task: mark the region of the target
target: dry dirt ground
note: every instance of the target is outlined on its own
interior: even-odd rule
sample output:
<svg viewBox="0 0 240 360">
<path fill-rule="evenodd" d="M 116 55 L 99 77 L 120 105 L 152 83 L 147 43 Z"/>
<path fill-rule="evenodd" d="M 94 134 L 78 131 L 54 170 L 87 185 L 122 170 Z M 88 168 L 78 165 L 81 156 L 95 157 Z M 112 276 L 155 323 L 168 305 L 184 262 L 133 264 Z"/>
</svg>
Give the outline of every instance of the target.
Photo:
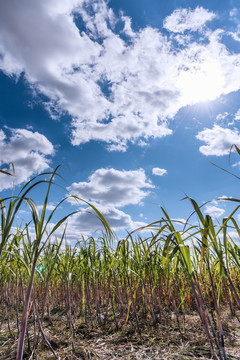
<svg viewBox="0 0 240 360">
<path fill-rule="evenodd" d="M 189 359 L 204 360 L 211 359 L 210 347 L 205 334 L 201 323 L 197 314 L 193 315 L 186 315 L 185 332 L 181 334 L 174 318 L 169 317 L 169 321 L 154 328 L 145 324 L 141 324 L 141 328 L 142 332 L 141 336 L 137 333 L 134 323 L 129 322 L 122 330 L 118 330 L 114 329 L 113 324 L 92 327 L 83 323 L 75 322 L 74 327 L 74 343 L 75 353 L 72 348 L 70 331 L 66 315 L 62 314 L 55 314 L 52 318 L 52 322 L 45 320 L 43 324 L 44 333 L 51 346 L 53 351 L 50 350 L 41 334 L 39 344 L 36 351 L 32 351 L 38 328 L 36 324 L 34 336 L 34 323 L 31 319 L 29 322 L 29 349 L 26 337 L 25 346 L 24 359 L 35 360 L 46 360 L 50 359 L 69 360 L 83 359 L 126 360 L 162 360 L 166 359 L 178 360 Z M 239 321 L 228 314 L 223 315 L 223 325 L 225 336 L 225 346 L 228 360 L 240 359 L 240 325 Z M 9 334 L 9 329 L 6 321 L 2 321 L 0 329 L 0 360 L 11 360 L 16 359 L 17 340 L 16 323 L 10 323 L 10 327 L 12 334 L 12 338 Z"/>
</svg>

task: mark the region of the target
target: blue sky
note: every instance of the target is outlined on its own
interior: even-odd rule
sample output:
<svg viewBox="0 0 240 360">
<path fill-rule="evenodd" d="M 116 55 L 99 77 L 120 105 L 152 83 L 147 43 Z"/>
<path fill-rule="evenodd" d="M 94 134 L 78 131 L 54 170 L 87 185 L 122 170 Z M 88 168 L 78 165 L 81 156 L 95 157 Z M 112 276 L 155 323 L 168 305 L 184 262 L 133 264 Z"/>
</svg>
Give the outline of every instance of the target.
<svg viewBox="0 0 240 360">
<path fill-rule="evenodd" d="M 0 3 L 0 168 L 5 169 L 10 162 L 14 162 L 16 193 L 31 176 L 53 169 L 59 164 L 64 164 L 60 171 L 66 181 L 61 183 L 66 189 L 55 187 L 52 192 L 49 211 L 68 193 L 76 194 L 97 206 L 114 230 L 121 233 L 162 218 L 160 207 L 164 205 L 173 219 L 186 219 L 191 212 L 190 203 L 180 200 L 186 195 L 194 198 L 199 204 L 212 200 L 203 210 L 219 221 L 230 212 L 231 205 L 223 201 L 213 200 L 222 196 L 239 197 L 239 181 L 214 167 L 210 161 L 239 175 L 239 159 L 237 153 L 233 153 L 229 164 L 228 155 L 232 144 L 240 145 L 239 121 L 240 117 L 240 14 L 239 1 L 135 1 L 41 0 L 13 0 Z M 101 228 L 99 221 L 88 213 L 88 208 L 68 202 L 59 209 L 59 216 L 76 209 L 82 210 L 68 221 L 68 238 L 73 241 L 80 233 L 88 234 Z M 1 175 L 0 196 L 8 196 L 12 185 L 7 176 Z M 43 189 L 31 194 L 41 210 Z M 22 209 L 18 221 L 27 216 L 27 209 Z"/>
</svg>

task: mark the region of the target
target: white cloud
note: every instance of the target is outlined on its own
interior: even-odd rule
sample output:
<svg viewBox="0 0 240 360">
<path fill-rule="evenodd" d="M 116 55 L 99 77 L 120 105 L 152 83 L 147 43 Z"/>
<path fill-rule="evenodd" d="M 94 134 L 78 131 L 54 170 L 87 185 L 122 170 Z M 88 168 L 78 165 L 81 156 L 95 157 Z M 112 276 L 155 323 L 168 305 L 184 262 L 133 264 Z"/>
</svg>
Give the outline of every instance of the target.
<svg viewBox="0 0 240 360">
<path fill-rule="evenodd" d="M 77 213 L 68 218 L 64 224 L 60 226 L 54 234 L 59 238 L 61 238 L 64 229 L 66 225 L 66 237 L 70 244 L 82 239 L 82 236 L 88 237 L 96 233 L 98 234 L 106 231 L 102 222 L 98 217 L 95 211 L 92 208 L 88 207 L 87 208 L 83 208 Z M 98 205 L 97 208 L 99 210 L 110 227 L 114 232 L 124 230 L 128 231 L 132 231 L 147 225 L 147 223 L 140 221 L 133 221 L 130 215 L 121 210 L 111 207 L 102 206 Z M 55 223 L 48 224 L 48 231 L 54 228 Z"/>
<path fill-rule="evenodd" d="M 219 122 L 220 122 L 226 118 L 229 114 L 228 112 L 222 112 L 224 113 L 219 113 L 216 117 L 216 121 Z"/>
<path fill-rule="evenodd" d="M 240 110 L 239 108 L 234 117 L 234 120 L 238 121 L 239 119 L 240 121 Z"/>
<path fill-rule="evenodd" d="M 45 95 L 48 99 L 44 104 L 54 118 L 68 112 L 72 120 L 72 132 L 71 141 L 73 145 L 79 145 L 94 140 L 106 142 L 108 151 L 126 151 L 129 143 L 143 144 L 148 142 L 149 138 L 159 138 L 172 134 L 168 121 L 173 118 L 181 107 L 204 100 L 213 99 L 219 96 L 240 89 L 240 55 L 229 51 L 221 41 L 222 30 L 205 32 L 198 42 L 193 41 L 191 36 L 181 36 L 177 34 L 163 35 L 160 30 L 148 27 L 135 31 L 132 27 L 130 18 L 122 14 L 117 18 L 104 1 L 65 0 L 44 0 L 40 1 L 22 0 L 0 2 L 0 67 L 6 74 L 18 76 L 23 72 L 34 93 Z M 214 19 L 214 14 L 198 6 L 195 10 L 183 9 L 177 10 L 164 21 L 165 27 L 172 29 L 173 19 L 176 25 L 173 29 L 179 31 L 200 29 L 208 21 Z M 123 30 L 117 34 L 115 23 L 121 23 Z M 175 47 L 175 40 L 182 44 L 177 50 Z M 81 23 L 81 30 L 77 28 L 76 22 Z"/>
<path fill-rule="evenodd" d="M 232 196 L 223 195 L 219 197 L 220 200 L 218 201 L 223 201 L 224 203 L 225 199 L 233 198 L 232 197 Z"/>
<path fill-rule="evenodd" d="M 137 146 L 144 147 L 148 146 L 148 143 L 147 142 L 142 140 L 143 139 L 140 139 L 137 144 L 139 145 Z"/>
<path fill-rule="evenodd" d="M 147 179 L 143 169 L 127 171 L 124 170 L 120 171 L 112 168 L 110 169 L 106 169 L 102 168 L 95 171 L 89 178 L 88 182 L 73 183 L 68 189 L 69 192 L 91 202 L 93 202 L 107 207 L 112 206 L 117 207 L 121 207 L 132 204 L 139 204 L 149 193 L 148 189 L 154 187 L 151 182 Z"/>
<path fill-rule="evenodd" d="M 229 32 L 229 34 L 235 41 L 240 42 L 240 27 L 238 24 L 237 29 L 235 32 Z"/>
<path fill-rule="evenodd" d="M 167 174 L 167 170 L 165 169 L 157 168 L 153 168 L 152 170 L 152 174 L 158 176 L 164 176 L 162 175 Z"/>
<path fill-rule="evenodd" d="M 239 167 L 240 169 L 240 161 L 237 162 L 233 164 L 232 163 L 232 167 Z"/>
<path fill-rule="evenodd" d="M 235 17 L 238 13 L 238 9 L 237 8 L 233 8 L 230 12 L 231 13 L 229 13 L 231 17 Z"/>
<path fill-rule="evenodd" d="M 227 234 L 232 240 L 238 244 L 239 247 L 239 234 L 235 231 L 228 231 Z"/>
<path fill-rule="evenodd" d="M 67 234 L 72 234 L 72 238 L 76 238 L 77 235 L 85 234 L 89 234 L 95 232 L 103 231 L 104 227 L 101 221 L 97 216 L 95 212 L 90 208 L 86 208 L 81 212 L 74 215 L 68 220 Z M 136 229 L 142 226 L 146 225 L 146 223 L 139 221 L 134 222 L 130 215 L 116 208 L 112 207 L 100 206 L 98 204 L 97 208 L 101 213 L 112 230 L 116 231 L 121 229 L 131 231 Z"/>
<path fill-rule="evenodd" d="M 131 24 L 132 22 L 130 17 L 126 16 L 124 16 L 123 13 L 121 18 L 124 22 L 124 27 L 123 32 L 130 37 L 131 37 L 131 38 L 136 36 L 136 34 L 132 29 L 132 24 Z"/>
<path fill-rule="evenodd" d="M 115 230 L 124 229 L 133 230 L 146 224 L 142 222 L 137 222 L 133 221 L 130 215 L 119 209 L 125 206 L 133 204 L 141 205 L 142 201 L 149 193 L 148 189 L 155 188 L 147 178 L 143 169 L 126 171 L 124 170 L 120 171 L 112 168 L 110 169 L 104 169 L 102 168 L 95 171 L 89 178 L 88 182 L 73 183 L 68 189 L 70 193 L 90 202 L 95 205 L 105 218 L 111 228 Z M 78 229 L 86 232 L 99 230 L 103 230 L 103 226 L 98 218 L 89 213 L 95 213 L 91 208 L 81 210 L 83 211 L 75 215 L 69 221 L 69 225 L 71 232 Z M 81 201 L 77 202 L 71 200 L 72 204 L 82 205 Z"/>
<path fill-rule="evenodd" d="M 218 205 L 218 201 L 215 199 L 213 200 L 212 200 L 210 204 L 216 206 Z"/>
<path fill-rule="evenodd" d="M 46 210 L 51 211 L 52 211 L 57 207 L 55 205 L 51 204 L 47 204 L 46 209 Z M 43 205 L 38 205 L 37 207 L 40 212 L 43 208 Z"/>
<path fill-rule="evenodd" d="M 205 208 L 204 213 L 208 214 L 209 215 L 213 218 L 215 219 L 221 217 L 225 212 L 225 210 L 219 207 L 212 205 L 207 205 Z"/>
<path fill-rule="evenodd" d="M 171 15 L 165 18 L 164 25 L 166 29 L 175 33 L 182 33 L 188 30 L 194 31 L 201 30 L 205 23 L 212 20 L 215 16 L 215 14 L 201 7 L 197 7 L 194 10 L 182 8 L 184 9 L 176 9 Z"/>
<path fill-rule="evenodd" d="M 197 134 L 196 138 L 206 143 L 206 145 L 201 146 L 199 149 L 201 153 L 207 156 L 212 155 L 219 156 L 228 155 L 231 147 L 234 143 L 235 144 L 240 147 L 240 135 L 238 130 L 236 129 L 223 128 L 217 125 L 213 125 L 215 126 L 211 129 L 207 128 Z"/>
<path fill-rule="evenodd" d="M 54 156 L 54 148 L 51 142 L 42 134 L 23 129 L 7 129 L 6 133 L 10 131 L 10 136 L 7 136 L 3 130 L 0 130 L 0 166 L 2 167 L 10 163 L 14 164 L 15 171 L 14 182 L 17 185 L 27 181 L 33 174 L 37 174 L 49 168 L 50 161 L 49 156 Z M 8 176 L 1 174 L 0 190 L 6 189 L 12 187 L 12 178 Z"/>
<path fill-rule="evenodd" d="M 185 225 L 187 220 L 183 218 L 175 218 L 177 219 L 172 219 L 172 221 L 177 223 Z"/>
</svg>

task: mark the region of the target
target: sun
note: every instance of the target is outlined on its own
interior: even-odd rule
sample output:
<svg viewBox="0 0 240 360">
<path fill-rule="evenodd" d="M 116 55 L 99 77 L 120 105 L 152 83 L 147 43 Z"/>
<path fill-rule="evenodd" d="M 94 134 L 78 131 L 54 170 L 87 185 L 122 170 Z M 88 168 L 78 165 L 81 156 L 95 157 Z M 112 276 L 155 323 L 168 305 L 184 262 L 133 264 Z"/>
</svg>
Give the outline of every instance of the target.
<svg viewBox="0 0 240 360">
<path fill-rule="evenodd" d="M 206 61 L 202 64 L 199 64 L 191 69 L 186 70 L 182 71 L 179 75 L 178 81 L 178 85 L 182 95 L 182 99 L 184 103 L 189 104 L 194 104 L 199 102 L 203 102 L 213 100 L 220 96 L 223 92 L 224 86 L 224 79 L 221 68 L 220 64 L 216 61 Z"/>
</svg>

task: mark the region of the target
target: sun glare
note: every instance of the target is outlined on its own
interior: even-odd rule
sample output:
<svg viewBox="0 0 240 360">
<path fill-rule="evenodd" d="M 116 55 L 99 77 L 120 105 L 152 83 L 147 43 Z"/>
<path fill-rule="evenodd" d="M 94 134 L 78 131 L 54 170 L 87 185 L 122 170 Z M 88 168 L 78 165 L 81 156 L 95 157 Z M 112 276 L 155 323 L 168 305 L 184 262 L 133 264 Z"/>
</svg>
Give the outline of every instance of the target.
<svg viewBox="0 0 240 360">
<path fill-rule="evenodd" d="M 224 84 L 224 80 L 220 66 L 217 62 L 213 63 L 209 63 L 205 62 L 204 64 L 201 64 L 199 68 L 195 68 L 187 71 L 183 71 L 179 76 L 178 85 L 181 90 L 182 96 L 184 102 L 192 104 L 200 102 L 210 101 L 215 99 L 223 93 Z"/>
</svg>

